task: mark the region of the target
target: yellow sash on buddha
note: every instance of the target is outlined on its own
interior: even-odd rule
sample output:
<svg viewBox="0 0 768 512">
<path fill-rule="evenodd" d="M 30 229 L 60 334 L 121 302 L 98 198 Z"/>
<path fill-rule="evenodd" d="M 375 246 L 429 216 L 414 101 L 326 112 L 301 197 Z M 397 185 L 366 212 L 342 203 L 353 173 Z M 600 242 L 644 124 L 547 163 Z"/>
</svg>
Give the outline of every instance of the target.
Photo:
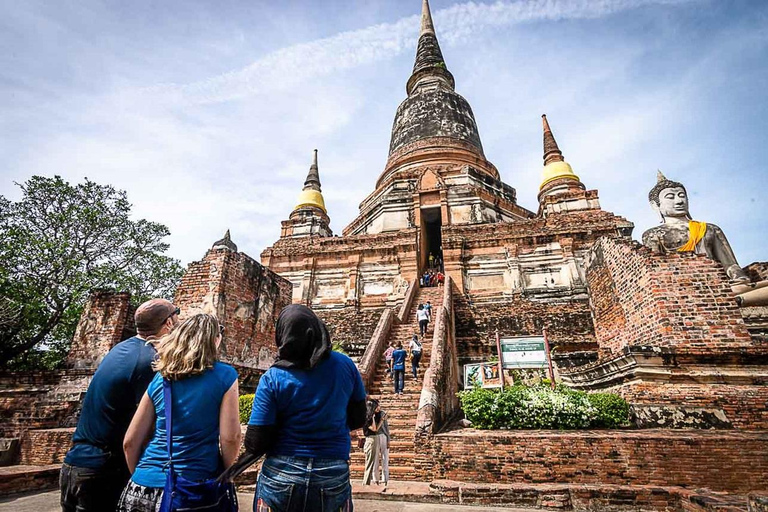
<svg viewBox="0 0 768 512">
<path fill-rule="evenodd" d="M 705 235 L 707 226 L 705 222 L 701 222 L 690 220 L 689 223 L 689 239 L 686 244 L 679 248 L 677 252 L 693 252 L 698 244 L 703 238 Z"/>
</svg>

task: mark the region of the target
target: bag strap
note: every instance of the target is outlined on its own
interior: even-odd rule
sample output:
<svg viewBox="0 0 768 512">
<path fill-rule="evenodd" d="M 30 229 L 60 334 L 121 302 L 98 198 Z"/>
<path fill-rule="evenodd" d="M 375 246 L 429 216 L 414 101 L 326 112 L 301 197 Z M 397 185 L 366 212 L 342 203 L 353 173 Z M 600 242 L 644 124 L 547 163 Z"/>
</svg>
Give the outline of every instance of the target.
<svg viewBox="0 0 768 512">
<path fill-rule="evenodd" d="M 166 438 L 168 457 L 168 464 L 172 471 L 173 468 L 172 455 L 172 391 L 171 382 L 165 378 L 163 380 L 163 387 L 165 411 L 165 420 Z"/>
</svg>

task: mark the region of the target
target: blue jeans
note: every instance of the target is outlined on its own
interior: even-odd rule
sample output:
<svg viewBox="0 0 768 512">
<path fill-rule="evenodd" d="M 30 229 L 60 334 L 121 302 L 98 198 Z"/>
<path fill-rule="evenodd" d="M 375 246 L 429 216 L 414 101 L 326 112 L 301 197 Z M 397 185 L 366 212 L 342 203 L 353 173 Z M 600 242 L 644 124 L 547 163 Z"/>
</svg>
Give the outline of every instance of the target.
<svg viewBox="0 0 768 512">
<path fill-rule="evenodd" d="M 272 512 L 339 512 L 340 510 L 352 512 L 351 489 L 349 478 L 349 466 L 346 460 L 302 458 L 304 457 L 270 456 L 264 462 L 258 480 L 253 510 L 257 510 L 257 503 L 261 499 L 264 505 L 271 507 Z"/>
<path fill-rule="evenodd" d="M 418 352 L 414 351 L 413 353 L 412 351 L 412 367 L 414 378 L 415 380 L 417 377 L 417 372 L 422 353 L 420 351 Z"/>
<path fill-rule="evenodd" d="M 404 387 L 404 377 L 405 369 L 394 369 L 393 373 L 394 375 L 394 389 L 395 393 L 399 393 L 403 391 Z"/>
</svg>

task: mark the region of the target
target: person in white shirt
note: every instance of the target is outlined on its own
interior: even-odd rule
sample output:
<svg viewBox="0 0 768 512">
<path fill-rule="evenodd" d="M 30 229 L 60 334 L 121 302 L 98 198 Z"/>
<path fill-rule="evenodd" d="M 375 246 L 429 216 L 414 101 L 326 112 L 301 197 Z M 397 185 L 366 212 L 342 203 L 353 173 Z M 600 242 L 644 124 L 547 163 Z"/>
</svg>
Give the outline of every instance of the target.
<svg viewBox="0 0 768 512">
<path fill-rule="evenodd" d="M 419 325 L 420 333 L 423 338 L 426 333 L 429 321 L 429 316 L 427 312 L 424 308 L 424 304 L 419 304 L 417 310 L 417 320 Z"/>
<path fill-rule="evenodd" d="M 418 370 L 419 363 L 422 355 L 422 346 L 418 339 L 418 337 L 415 333 L 409 345 L 409 353 L 411 358 L 412 364 L 412 368 L 414 379 L 416 379 Z"/>
</svg>

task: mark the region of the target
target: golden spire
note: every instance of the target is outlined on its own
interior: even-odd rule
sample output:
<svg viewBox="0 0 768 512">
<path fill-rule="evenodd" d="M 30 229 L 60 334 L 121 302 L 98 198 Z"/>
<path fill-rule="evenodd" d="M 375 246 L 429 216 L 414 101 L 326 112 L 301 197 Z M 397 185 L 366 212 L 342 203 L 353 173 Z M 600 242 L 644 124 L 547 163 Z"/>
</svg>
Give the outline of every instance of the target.
<svg viewBox="0 0 768 512">
<path fill-rule="evenodd" d="M 570 165 L 564 159 L 555 139 L 545 114 L 542 115 L 543 131 L 544 167 L 542 175 L 542 182 L 540 186 L 540 192 L 549 184 L 556 180 L 564 179 L 576 181 L 583 188 L 577 175 L 575 175 Z"/>
<path fill-rule="evenodd" d="M 317 149 L 314 150 L 313 162 L 308 173 L 303 189 L 299 196 L 297 206 L 293 209 L 295 211 L 301 208 L 310 207 L 314 207 L 320 209 L 323 213 L 327 214 L 323 196 L 321 190 L 317 158 Z"/>
</svg>

